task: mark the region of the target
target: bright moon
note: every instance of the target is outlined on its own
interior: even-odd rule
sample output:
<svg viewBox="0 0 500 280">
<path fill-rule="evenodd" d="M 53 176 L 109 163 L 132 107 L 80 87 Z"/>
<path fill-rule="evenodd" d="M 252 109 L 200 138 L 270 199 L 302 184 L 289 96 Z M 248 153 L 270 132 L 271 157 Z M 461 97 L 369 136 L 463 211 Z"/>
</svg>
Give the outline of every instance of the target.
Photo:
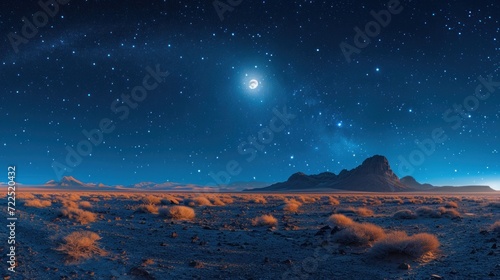
<svg viewBox="0 0 500 280">
<path fill-rule="evenodd" d="M 259 82 L 255 79 L 251 79 L 253 80 L 250 80 L 249 84 L 249 88 L 253 90 L 254 89 L 255 89 L 259 86 Z"/>
</svg>

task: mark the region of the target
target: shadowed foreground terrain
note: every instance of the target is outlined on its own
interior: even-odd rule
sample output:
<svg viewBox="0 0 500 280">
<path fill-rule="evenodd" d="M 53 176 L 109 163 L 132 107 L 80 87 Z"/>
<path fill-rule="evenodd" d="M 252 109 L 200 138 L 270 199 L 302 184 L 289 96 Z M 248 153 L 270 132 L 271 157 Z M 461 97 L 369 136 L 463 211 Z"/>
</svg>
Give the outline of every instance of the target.
<svg viewBox="0 0 500 280">
<path fill-rule="evenodd" d="M 18 265 L 16 274 L 8 272 L 3 264 L 3 275 L 10 275 L 12 279 L 497 279 L 500 275 L 500 223 L 500 196 L 496 194 L 463 194 L 457 195 L 417 194 L 226 194 L 158 193 L 154 194 L 103 192 L 19 192 L 17 199 L 17 221 L 16 233 Z M 1 263 L 6 264 L 7 246 L 1 246 Z"/>
</svg>

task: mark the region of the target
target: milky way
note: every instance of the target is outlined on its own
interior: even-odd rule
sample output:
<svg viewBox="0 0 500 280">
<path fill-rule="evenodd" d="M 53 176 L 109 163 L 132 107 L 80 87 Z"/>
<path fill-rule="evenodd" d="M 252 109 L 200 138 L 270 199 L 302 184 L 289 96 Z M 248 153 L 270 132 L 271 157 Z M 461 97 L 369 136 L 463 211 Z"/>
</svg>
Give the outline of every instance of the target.
<svg viewBox="0 0 500 280">
<path fill-rule="evenodd" d="M 17 165 L 19 183 L 38 183 L 70 175 L 85 181 L 113 184 L 129 184 L 141 181 L 167 181 L 215 185 L 214 174 L 232 174 L 228 182 L 247 181 L 272 182 L 285 180 L 293 172 L 315 173 L 353 168 L 373 154 L 386 155 L 398 176 L 411 175 L 423 182 L 456 184 L 481 183 L 500 189 L 499 167 L 500 93 L 499 51 L 500 41 L 499 5 L 493 1 L 455 2 L 385 1 L 191 1 L 76 1 L 43 7 L 35 1 L 28 3 L 11 1 L 3 5 L 0 22 L 3 39 L 0 60 L 1 115 L 0 158 L 4 165 Z M 253 78 L 260 83 L 254 90 L 248 86 Z M 284 110 L 294 118 L 280 120 Z"/>
</svg>

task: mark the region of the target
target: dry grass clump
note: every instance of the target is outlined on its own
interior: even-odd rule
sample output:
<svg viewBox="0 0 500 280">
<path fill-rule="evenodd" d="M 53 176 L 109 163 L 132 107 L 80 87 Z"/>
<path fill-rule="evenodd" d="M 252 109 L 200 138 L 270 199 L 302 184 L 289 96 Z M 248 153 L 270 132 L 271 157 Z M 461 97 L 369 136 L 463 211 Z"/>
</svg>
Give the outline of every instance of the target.
<svg viewBox="0 0 500 280">
<path fill-rule="evenodd" d="M 184 201 L 187 202 L 187 205 L 192 207 L 197 206 L 212 206 L 212 204 L 207 198 L 202 196 L 200 196 L 190 199 Z"/>
<path fill-rule="evenodd" d="M 297 196 L 297 200 L 300 202 L 305 203 L 312 203 L 316 202 L 316 198 L 314 196 L 304 195 L 299 195 L 301 196 Z"/>
<path fill-rule="evenodd" d="M 427 197 L 427 199 L 426 203 L 433 204 L 439 204 L 443 203 L 443 199 L 440 197 Z"/>
<path fill-rule="evenodd" d="M 447 209 L 443 207 L 441 207 L 437 209 L 440 212 L 441 216 L 451 218 L 456 218 L 460 217 L 460 213 L 457 210 L 453 209 Z"/>
<path fill-rule="evenodd" d="M 29 193 L 24 193 L 20 192 L 22 193 L 17 193 L 16 196 L 18 199 L 30 200 L 35 199 L 35 196 L 33 194 Z"/>
<path fill-rule="evenodd" d="M 73 262 L 94 257 L 95 256 L 103 256 L 108 253 L 102 249 L 98 247 L 97 241 L 101 239 L 99 235 L 93 232 L 87 231 L 79 231 L 71 233 L 65 237 L 64 236 L 63 242 L 56 250 L 61 252 L 67 255 L 68 261 Z"/>
<path fill-rule="evenodd" d="M 78 204 L 75 202 L 65 198 L 58 198 L 58 200 L 62 205 L 63 207 L 70 208 L 78 208 Z"/>
<path fill-rule="evenodd" d="M 74 220 L 81 223 L 82 224 L 87 224 L 95 221 L 96 220 L 96 216 L 94 213 L 77 208 L 76 208 L 65 207 L 61 209 L 60 216 L 68 218 Z"/>
<path fill-rule="evenodd" d="M 381 201 L 377 198 L 369 198 L 368 200 L 367 198 L 366 204 L 368 205 L 375 206 L 382 205 L 382 201 Z"/>
<path fill-rule="evenodd" d="M 339 203 L 341 202 L 337 199 L 333 197 L 328 197 L 328 204 L 333 206 L 341 204 Z"/>
<path fill-rule="evenodd" d="M 290 199 L 284 206 L 283 204 L 283 210 L 289 212 L 298 212 L 299 207 L 302 206 L 302 203 L 294 199 Z"/>
<path fill-rule="evenodd" d="M 344 229 L 339 231 L 333 235 L 333 241 L 339 243 L 344 244 L 363 245 L 367 245 L 380 239 L 385 237 L 385 233 L 383 229 L 375 224 L 365 223 L 359 223 L 353 222 Z"/>
<path fill-rule="evenodd" d="M 80 203 L 79 201 L 79 205 L 82 209 L 83 208 L 89 209 L 92 208 L 92 204 L 90 202 L 86 201 L 81 201 Z"/>
<path fill-rule="evenodd" d="M 67 199 L 71 201 L 80 201 L 81 199 L 80 195 L 76 194 L 71 194 L 67 196 Z"/>
<path fill-rule="evenodd" d="M 361 207 L 357 208 L 351 207 L 347 207 L 349 208 L 340 208 L 335 211 L 335 213 L 350 214 L 356 214 L 356 215 L 364 217 L 373 216 L 374 212 L 371 210 L 367 208 Z"/>
<path fill-rule="evenodd" d="M 494 232 L 500 233 L 500 221 L 496 221 L 493 225 L 490 226 L 490 229 Z"/>
<path fill-rule="evenodd" d="M 213 205 L 218 206 L 222 206 L 227 205 L 218 197 L 216 196 L 212 196 L 209 198 L 212 204 Z"/>
<path fill-rule="evenodd" d="M 272 227 L 277 225 L 278 221 L 276 218 L 271 215 L 262 215 L 262 216 L 252 219 L 252 225 L 255 226 L 265 226 Z"/>
<path fill-rule="evenodd" d="M 349 218 L 344 215 L 340 214 L 332 214 L 328 219 L 327 223 L 334 227 L 336 226 L 340 228 L 345 228 L 353 224 L 354 222 L 353 220 Z"/>
<path fill-rule="evenodd" d="M 223 196 L 219 199 L 222 199 L 220 200 L 226 204 L 230 204 L 234 203 L 234 199 L 230 196 Z"/>
<path fill-rule="evenodd" d="M 448 201 L 444 207 L 447 208 L 458 208 L 458 204 L 456 202 L 452 201 L 449 202 Z"/>
<path fill-rule="evenodd" d="M 386 235 L 386 237 L 374 243 L 370 251 L 370 254 L 375 257 L 386 257 L 392 255 L 404 255 L 416 258 L 418 258 L 430 252 L 436 252 L 440 244 L 436 236 L 426 233 L 421 233 L 409 236 L 403 231 L 396 231 Z"/>
<path fill-rule="evenodd" d="M 186 206 L 174 206 L 170 207 L 163 207 L 159 209 L 159 215 L 167 217 L 176 220 L 191 220 L 195 218 L 195 213 L 194 209 L 191 208 Z"/>
<path fill-rule="evenodd" d="M 412 211 L 408 209 L 402 209 L 404 210 L 400 210 L 393 214 L 393 218 L 398 219 L 416 219 L 417 217 L 417 215 Z"/>
<path fill-rule="evenodd" d="M 428 218 L 439 218 L 443 217 L 454 218 L 460 218 L 461 216 L 460 214 L 457 210 L 453 209 L 448 209 L 444 207 L 440 207 L 436 210 L 426 206 L 423 206 L 416 209 L 416 212 L 419 217 Z"/>
<path fill-rule="evenodd" d="M 401 198 L 397 197 L 392 197 L 394 198 L 386 198 L 384 201 L 384 203 L 390 203 L 399 204 L 403 204 L 404 202 Z"/>
<path fill-rule="evenodd" d="M 267 200 L 262 196 L 252 196 L 249 201 L 250 203 L 261 204 L 266 204 L 267 202 Z"/>
<path fill-rule="evenodd" d="M 161 199 L 161 204 L 166 205 L 172 204 L 177 205 L 181 204 L 180 203 L 179 199 L 171 195 L 166 194 L 168 195 L 163 196 L 163 199 Z"/>
<path fill-rule="evenodd" d="M 432 218 L 439 218 L 441 217 L 441 213 L 431 208 L 426 206 L 423 206 L 416 209 L 416 212 L 419 217 Z"/>
<path fill-rule="evenodd" d="M 341 230 L 336 232 L 333 236 L 333 241 L 339 243 L 343 244 L 362 245 L 367 245 L 371 243 L 384 237 L 385 233 L 383 229 L 375 224 L 365 223 L 358 223 L 349 218 L 344 215 L 340 214 L 332 214 L 328 219 L 327 223 L 333 227 Z"/>
<path fill-rule="evenodd" d="M 142 204 L 137 207 L 136 211 L 140 213 L 146 213 L 157 214 L 158 212 L 158 206 L 151 204 Z"/>
<path fill-rule="evenodd" d="M 30 200 L 25 201 L 24 206 L 31 207 L 42 208 L 49 207 L 52 205 L 51 201 L 48 200 L 32 199 Z"/>
<path fill-rule="evenodd" d="M 424 203 L 424 200 L 423 199 L 413 198 L 408 198 L 406 199 L 405 200 L 405 204 L 414 204 L 419 205 Z"/>
<path fill-rule="evenodd" d="M 141 198 L 142 203 L 146 204 L 157 205 L 161 204 L 161 198 L 156 196 L 150 195 L 144 196 L 146 197 Z"/>
</svg>

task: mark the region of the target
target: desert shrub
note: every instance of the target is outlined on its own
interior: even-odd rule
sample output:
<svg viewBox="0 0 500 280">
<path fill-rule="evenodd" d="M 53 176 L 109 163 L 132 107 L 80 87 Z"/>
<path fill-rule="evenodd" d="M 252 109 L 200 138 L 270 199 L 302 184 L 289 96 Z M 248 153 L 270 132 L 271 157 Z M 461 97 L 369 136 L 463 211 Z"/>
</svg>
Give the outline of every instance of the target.
<svg viewBox="0 0 500 280">
<path fill-rule="evenodd" d="M 143 204 L 138 206 L 136 211 L 140 213 L 148 213 L 157 214 L 158 212 L 158 207 L 156 205 L 150 204 Z"/>
<path fill-rule="evenodd" d="M 371 199 L 367 199 L 366 203 L 367 205 L 376 206 L 381 205 L 382 203 L 379 199 L 375 198 L 369 198 Z"/>
<path fill-rule="evenodd" d="M 62 243 L 56 250 L 61 252 L 65 254 L 70 262 L 79 261 L 83 259 L 87 259 L 96 256 L 103 256 L 108 253 L 102 249 L 98 247 L 97 241 L 101 239 L 99 235 L 93 232 L 87 231 L 79 231 L 71 233 L 64 238 Z"/>
<path fill-rule="evenodd" d="M 81 201 L 80 203 L 79 201 L 79 205 L 82 209 L 83 208 L 89 209 L 93 207 L 92 206 L 90 202 L 86 201 Z"/>
<path fill-rule="evenodd" d="M 224 196 L 220 198 L 222 202 L 224 202 L 226 204 L 230 204 L 234 203 L 234 199 L 232 197 L 228 196 Z"/>
<path fill-rule="evenodd" d="M 219 197 L 213 196 L 215 197 L 211 197 L 210 200 L 211 201 L 213 205 L 220 206 L 224 206 L 225 204 Z"/>
<path fill-rule="evenodd" d="M 393 218 L 398 219 L 416 219 L 417 217 L 417 215 L 412 211 L 408 209 L 402 209 L 404 210 L 397 211 L 397 212 L 393 214 Z"/>
<path fill-rule="evenodd" d="M 333 206 L 335 205 L 339 205 L 340 203 L 341 202 L 337 199 L 333 197 L 328 197 L 328 204 Z"/>
<path fill-rule="evenodd" d="M 35 199 L 35 196 L 31 193 L 24 193 L 20 192 L 22 193 L 17 193 L 16 196 L 18 199 L 31 200 Z"/>
<path fill-rule="evenodd" d="M 454 209 L 447 209 L 443 207 L 440 207 L 438 210 L 442 216 L 450 218 L 455 218 L 460 217 L 460 213 L 456 210 Z"/>
<path fill-rule="evenodd" d="M 94 213 L 80 209 L 76 208 L 63 207 L 65 208 L 62 208 L 60 213 L 62 217 L 65 217 L 76 221 L 81 223 L 82 224 L 87 224 L 95 221 L 96 220 L 96 216 Z"/>
<path fill-rule="evenodd" d="M 70 208 L 78 208 L 78 204 L 75 202 L 65 198 L 59 198 L 58 200 L 62 205 L 63 207 Z"/>
<path fill-rule="evenodd" d="M 314 196 L 306 195 L 299 195 L 301 196 L 297 196 L 297 201 L 304 203 L 313 203 L 317 200 L 316 199 Z"/>
<path fill-rule="evenodd" d="M 340 228 L 344 228 L 353 224 L 354 222 L 353 220 L 349 218 L 344 215 L 340 214 L 334 214 L 329 217 L 327 222 L 333 227 L 336 226 Z"/>
<path fill-rule="evenodd" d="M 161 198 L 157 196 L 149 195 L 147 195 L 141 199 L 142 203 L 147 204 L 153 205 L 157 205 L 161 204 Z"/>
<path fill-rule="evenodd" d="M 80 201 L 81 199 L 80 195 L 76 194 L 72 194 L 68 195 L 67 199 L 71 201 Z"/>
<path fill-rule="evenodd" d="M 51 201 L 45 200 L 35 199 L 31 199 L 33 200 L 29 200 L 25 201 L 24 206 L 30 207 L 43 208 L 48 207 L 52 205 Z"/>
<path fill-rule="evenodd" d="M 194 198 L 185 200 L 185 204 L 192 207 L 197 206 L 212 206 L 212 203 L 205 197 L 199 196 Z"/>
<path fill-rule="evenodd" d="M 405 202 L 400 198 L 389 198 L 385 200 L 384 203 L 391 203 L 398 204 L 402 204 Z"/>
<path fill-rule="evenodd" d="M 458 204 L 456 202 L 452 201 L 448 202 L 447 202 L 444 207 L 447 208 L 458 208 Z"/>
<path fill-rule="evenodd" d="M 159 209 L 159 215 L 167 217 L 176 220 L 191 220 L 195 218 L 195 213 L 194 209 L 191 208 L 186 206 L 174 206 L 170 207 L 163 207 Z"/>
<path fill-rule="evenodd" d="M 417 204 L 417 205 L 425 203 L 424 202 L 424 200 L 415 198 L 410 198 L 406 199 L 404 203 L 407 204 Z"/>
<path fill-rule="evenodd" d="M 340 208 L 335 211 L 335 213 L 349 214 L 355 214 L 359 216 L 366 217 L 371 216 L 375 213 L 373 211 L 367 208 L 361 207 L 357 208 L 351 207 L 347 207 L 349 208 Z"/>
<path fill-rule="evenodd" d="M 434 204 L 439 204 L 443 203 L 443 199 L 440 197 L 428 197 L 428 199 L 427 203 Z"/>
<path fill-rule="evenodd" d="M 278 221 L 277 220 L 276 218 L 271 215 L 262 215 L 262 216 L 254 218 L 252 221 L 252 225 L 255 226 L 270 226 L 268 227 L 276 226 Z"/>
<path fill-rule="evenodd" d="M 426 206 L 423 206 L 416 209 L 416 212 L 419 217 L 434 218 L 439 218 L 441 217 L 441 213 L 431 208 Z"/>
<path fill-rule="evenodd" d="M 257 204 L 266 204 L 267 202 L 267 200 L 262 196 L 254 196 L 250 198 L 249 202 Z"/>
<path fill-rule="evenodd" d="M 500 221 L 496 221 L 493 225 L 491 225 L 490 229 L 494 232 L 500 233 Z"/>
<path fill-rule="evenodd" d="M 289 212 L 297 212 L 300 206 L 302 206 L 302 203 L 294 199 L 290 199 L 284 206 L 283 204 L 283 210 Z"/>
<path fill-rule="evenodd" d="M 180 203 L 179 199 L 171 195 L 168 195 L 168 194 L 164 196 L 162 200 L 161 198 L 161 204 L 166 205 L 172 204 L 177 205 L 181 204 Z"/>
<path fill-rule="evenodd" d="M 363 245 L 367 245 L 384 237 L 385 235 L 384 230 L 380 227 L 376 225 L 368 223 L 357 223 L 353 222 L 344 229 L 337 232 L 333 235 L 333 241 L 339 243 L 344 244 Z"/>
<path fill-rule="evenodd" d="M 386 237 L 374 243 L 370 251 L 370 254 L 375 257 L 385 257 L 391 255 L 405 255 L 417 258 L 420 257 L 429 252 L 435 252 L 438 248 L 440 244 L 436 236 L 426 233 L 421 233 L 409 236 L 403 231 L 396 231 L 386 235 Z"/>
<path fill-rule="evenodd" d="M 374 212 L 371 210 L 367 208 L 361 207 L 356 210 L 356 214 L 363 217 L 373 216 Z"/>
</svg>

